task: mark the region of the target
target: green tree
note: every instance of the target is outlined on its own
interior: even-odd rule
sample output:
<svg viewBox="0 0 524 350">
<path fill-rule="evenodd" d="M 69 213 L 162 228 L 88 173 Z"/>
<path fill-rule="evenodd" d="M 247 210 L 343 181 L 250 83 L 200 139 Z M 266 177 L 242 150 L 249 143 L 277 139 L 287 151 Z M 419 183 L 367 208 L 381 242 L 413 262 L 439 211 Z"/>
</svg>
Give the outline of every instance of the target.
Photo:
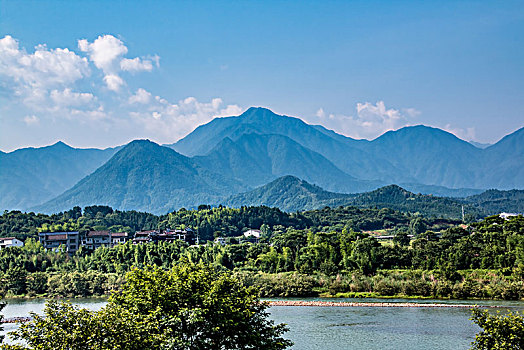
<svg viewBox="0 0 524 350">
<path fill-rule="evenodd" d="M 0 314 L 0 332 L 2 332 L 4 330 L 2 326 L 3 320 L 3 314 Z M 6 305 L 6 303 L 2 301 L 0 301 L 0 311 L 4 310 L 3 309 Z M 2 343 L 4 339 L 4 335 L 0 335 L 0 343 Z"/>
<path fill-rule="evenodd" d="M 266 305 L 259 301 L 253 288 L 244 287 L 238 280 L 210 265 L 193 264 L 186 261 L 167 271 L 154 266 L 141 270 L 135 269 L 128 273 L 121 292 L 111 295 L 107 306 L 99 311 L 91 311 L 75 307 L 66 302 L 52 301 L 47 303 L 43 316 L 32 314 L 33 320 L 23 325 L 11 334 L 13 338 L 26 344 L 22 346 L 4 346 L 3 349 L 36 349 L 40 350 L 91 349 L 103 350 L 116 349 L 124 350 L 147 349 L 201 350 L 206 349 L 262 349 L 277 350 L 289 348 L 291 342 L 281 337 L 287 329 L 283 324 L 276 325 L 267 318 Z"/>
<path fill-rule="evenodd" d="M 524 349 L 524 316 L 517 312 L 510 312 L 504 315 L 499 313 L 492 315 L 486 310 L 472 309 L 472 320 L 484 330 L 476 335 L 475 340 L 472 344 L 474 350 L 502 350 L 511 349 L 515 350 Z"/>
<path fill-rule="evenodd" d="M 171 349 L 284 349 L 292 344 L 280 336 L 286 331 L 285 325 L 274 325 L 273 321 L 267 319 L 266 305 L 258 301 L 255 289 L 243 287 L 239 281 L 209 265 L 185 263 L 175 266 L 171 271 L 165 271 L 156 267 L 145 270 L 134 269 L 127 276 L 127 281 L 121 293 L 115 294 L 110 298 L 110 303 L 130 311 L 134 314 L 143 316 L 152 327 L 151 334 L 170 343 Z"/>
</svg>

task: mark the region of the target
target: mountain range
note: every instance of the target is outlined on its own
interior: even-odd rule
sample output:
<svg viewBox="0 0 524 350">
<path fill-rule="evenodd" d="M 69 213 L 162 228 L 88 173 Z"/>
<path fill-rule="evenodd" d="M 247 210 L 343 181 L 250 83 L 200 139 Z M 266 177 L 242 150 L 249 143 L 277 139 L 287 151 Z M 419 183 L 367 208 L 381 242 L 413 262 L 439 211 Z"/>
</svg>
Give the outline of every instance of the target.
<svg viewBox="0 0 524 350">
<path fill-rule="evenodd" d="M 442 130 L 425 126 L 415 126 L 387 132 L 373 141 L 352 139 L 317 125 L 310 125 L 297 118 L 278 115 L 265 108 L 250 108 L 240 116 L 219 118 L 200 126 L 177 143 L 162 146 L 146 140 L 137 140 L 121 147 L 102 150 L 72 148 L 60 142 L 48 147 L 23 149 L 8 153 L 0 152 L 0 208 L 54 212 L 64 210 L 76 205 L 107 204 L 119 209 L 131 209 L 162 213 L 182 207 L 192 207 L 202 204 L 234 203 L 242 206 L 258 191 L 259 200 L 265 196 L 273 198 L 270 202 L 287 208 L 285 194 L 279 200 L 273 192 L 259 189 L 279 178 L 278 188 L 297 185 L 300 190 L 288 192 L 303 199 L 303 209 L 319 205 L 335 205 L 356 197 L 347 194 L 371 191 L 390 184 L 397 184 L 409 191 L 442 196 L 465 197 L 482 193 L 486 189 L 524 189 L 524 127 L 490 146 L 479 148 Z M 290 182 L 287 174 L 300 179 L 302 185 Z"/>
<path fill-rule="evenodd" d="M 503 191 L 497 190 L 489 190 L 477 195 L 470 196 L 463 198 L 452 198 L 412 193 L 396 185 L 388 185 L 369 192 L 350 194 L 333 193 L 293 176 L 283 176 L 270 183 L 247 192 L 231 196 L 222 203 L 230 207 L 251 206 L 262 206 L 277 207 L 284 211 L 290 212 L 317 209 L 327 206 L 334 207 L 345 206 L 389 208 L 403 212 L 419 213 L 425 216 L 445 217 L 457 219 L 461 219 L 463 207 L 466 214 L 476 218 L 500 213 L 505 211 L 517 213 L 524 213 L 524 190 Z"/>
</svg>

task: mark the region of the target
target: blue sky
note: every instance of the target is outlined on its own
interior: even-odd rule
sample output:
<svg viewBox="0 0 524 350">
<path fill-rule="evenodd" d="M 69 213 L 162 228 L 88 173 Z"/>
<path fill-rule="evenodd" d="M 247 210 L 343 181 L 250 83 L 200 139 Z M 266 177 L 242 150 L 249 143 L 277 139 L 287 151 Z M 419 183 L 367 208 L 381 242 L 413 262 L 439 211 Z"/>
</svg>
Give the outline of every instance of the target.
<svg viewBox="0 0 524 350">
<path fill-rule="evenodd" d="M 278 113 L 300 117 L 309 123 L 320 124 L 351 137 L 372 139 L 386 131 L 407 125 L 422 124 L 443 128 L 467 140 L 494 142 L 524 125 L 524 1 L 415 2 L 389 1 L 277 1 L 201 1 L 197 2 L 161 1 L 2 1 L 0 7 L 0 148 L 6 152 L 21 147 L 46 145 L 61 140 L 78 147 L 106 147 L 124 143 L 137 138 L 148 138 L 161 143 L 173 142 L 215 116 L 236 115 L 251 106 L 265 106 Z"/>
</svg>

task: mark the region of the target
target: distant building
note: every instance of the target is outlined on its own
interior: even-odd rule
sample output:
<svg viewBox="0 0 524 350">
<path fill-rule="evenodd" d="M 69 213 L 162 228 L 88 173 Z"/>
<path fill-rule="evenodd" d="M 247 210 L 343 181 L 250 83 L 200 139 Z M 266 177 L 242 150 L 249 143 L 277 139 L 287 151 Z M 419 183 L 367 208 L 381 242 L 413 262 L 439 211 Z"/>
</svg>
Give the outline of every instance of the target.
<svg viewBox="0 0 524 350">
<path fill-rule="evenodd" d="M 0 249 L 3 249 L 9 247 L 21 247 L 25 244 L 23 242 L 14 237 L 6 237 L 4 238 L 0 238 Z"/>
<path fill-rule="evenodd" d="M 509 220 L 510 217 L 514 217 L 519 215 L 523 215 L 522 214 L 512 213 L 506 213 L 504 212 L 499 214 L 499 217 L 505 219 L 505 220 Z"/>
<path fill-rule="evenodd" d="M 109 231 L 89 231 L 86 235 L 82 240 L 82 245 L 89 249 L 93 250 L 98 248 L 102 246 L 106 246 L 107 247 L 111 246 L 111 235 Z"/>
<path fill-rule="evenodd" d="M 126 243 L 130 239 L 130 235 L 126 232 L 118 232 L 114 233 L 111 233 L 111 245 L 113 246 Z"/>
<path fill-rule="evenodd" d="M 109 231 L 89 231 L 86 235 L 82 240 L 82 245 L 89 249 L 93 250 L 98 248 L 102 246 L 112 247 L 118 244 L 122 244 L 126 242 L 129 238 L 128 232 L 123 232 L 113 233 Z"/>
<path fill-rule="evenodd" d="M 76 252 L 80 245 L 80 241 L 79 232 L 75 231 L 76 232 L 61 232 L 43 233 L 39 233 L 39 240 L 45 249 L 50 249 L 57 250 L 60 246 L 64 247 L 67 252 L 72 253 Z"/>
<path fill-rule="evenodd" d="M 243 235 L 244 235 L 244 240 L 243 238 L 242 242 L 257 243 L 258 243 L 261 235 L 261 231 L 257 229 L 250 229 L 246 231 L 245 231 Z"/>
<path fill-rule="evenodd" d="M 145 231 L 140 231 L 136 232 L 133 240 L 133 244 L 139 244 L 151 242 L 161 242 L 159 241 L 173 242 L 181 240 L 191 245 L 195 244 L 197 240 L 197 236 L 193 230 L 189 228 L 182 230 L 174 230 L 168 229 L 163 232 L 159 230 Z"/>
<path fill-rule="evenodd" d="M 137 231 L 134 236 L 133 240 L 133 244 L 140 244 L 147 243 L 152 241 L 151 236 L 156 236 L 160 234 L 160 231 L 155 230 L 151 230 L 149 231 Z"/>
</svg>

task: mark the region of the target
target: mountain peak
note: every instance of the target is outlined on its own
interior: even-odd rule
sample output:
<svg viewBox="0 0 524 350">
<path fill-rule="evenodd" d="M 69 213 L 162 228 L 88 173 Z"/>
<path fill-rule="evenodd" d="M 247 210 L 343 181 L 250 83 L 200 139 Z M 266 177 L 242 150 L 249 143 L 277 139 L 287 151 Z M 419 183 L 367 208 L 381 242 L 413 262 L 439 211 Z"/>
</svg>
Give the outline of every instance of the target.
<svg viewBox="0 0 524 350">
<path fill-rule="evenodd" d="M 239 116 L 240 118 L 244 120 L 255 121 L 268 121 L 271 119 L 279 116 L 268 108 L 260 107 L 250 107 L 243 113 Z"/>
<path fill-rule="evenodd" d="M 57 142 L 47 147 L 59 148 L 66 149 L 70 149 L 74 148 L 68 145 L 62 141 L 57 141 Z"/>
<path fill-rule="evenodd" d="M 140 146 L 147 146 L 152 145 L 161 146 L 156 143 L 148 139 L 137 139 L 130 142 L 129 142 L 127 146 L 131 146 L 135 147 Z"/>
</svg>

